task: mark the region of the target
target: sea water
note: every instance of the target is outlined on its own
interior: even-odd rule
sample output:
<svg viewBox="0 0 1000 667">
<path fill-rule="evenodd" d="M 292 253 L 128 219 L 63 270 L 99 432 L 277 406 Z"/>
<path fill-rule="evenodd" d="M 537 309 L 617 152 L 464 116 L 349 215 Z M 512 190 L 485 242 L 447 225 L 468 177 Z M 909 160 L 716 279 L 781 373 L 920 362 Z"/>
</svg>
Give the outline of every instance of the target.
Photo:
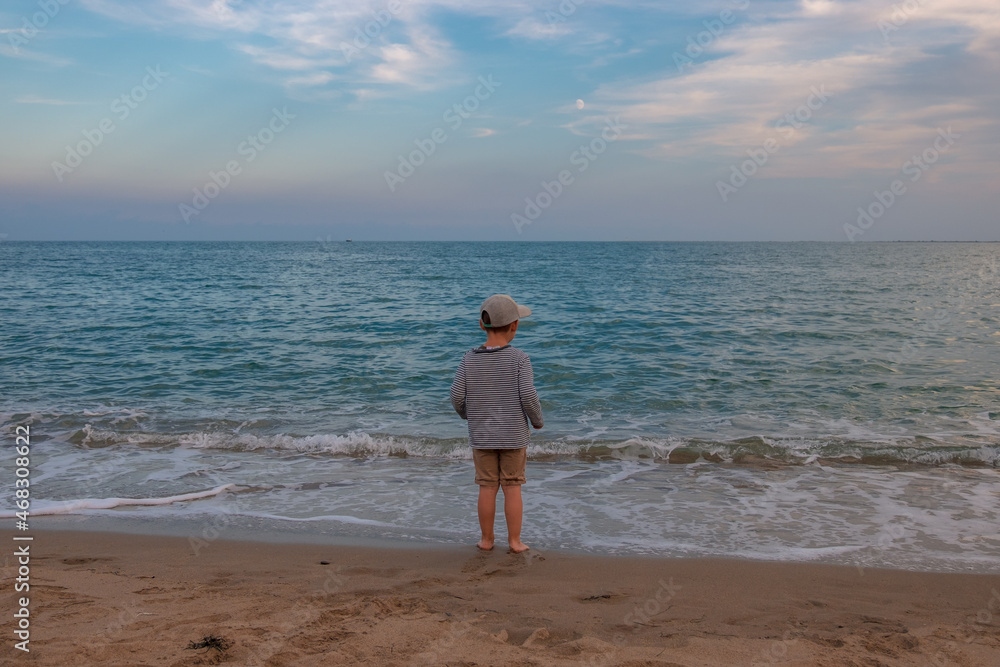
<svg viewBox="0 0 1000 667">
<path fill-rule="evenodd" d="M 534 546 L 611 554 L 737 556 L 921 569 L 1000 572 L 1000 245 L 916 243 L 345 243 L 326 241 L 296 243 L 0 243 L 0 360 L 2 437 L 12 444 L 16 425 L 31 425 L 33 524 L 169 532 L 205 539 L 225 535 L 317 541 L 380 539 L 417 544 L 469 544 L 477 538 L 474 485 L 464 423 L 449 406 L 448 391 L 461 354 L 485 338 L 476 323 L 478 304 L 492 292 L 508 293 L 533 309 L 513 342 L 530 355 L 546 427 L 532 433 L 525 494 L 525 541 Z M 0 474 L 13 481 L 12 454 L 0 461 Z"/>
</svg>

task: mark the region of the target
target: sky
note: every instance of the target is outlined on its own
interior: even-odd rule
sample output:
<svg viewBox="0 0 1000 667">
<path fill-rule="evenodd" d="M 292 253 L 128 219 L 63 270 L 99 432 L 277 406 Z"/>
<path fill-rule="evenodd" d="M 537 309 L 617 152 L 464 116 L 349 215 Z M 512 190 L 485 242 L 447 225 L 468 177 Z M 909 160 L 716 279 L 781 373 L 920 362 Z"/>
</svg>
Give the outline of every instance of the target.
<svg viewBox="0 0 1000 667">
<path fill-rule="evenodd" d="M 0 9 L 0 240 L 344 240 L 813 240 L 855 242 L 898 240 L 1000 240 L 1000 4 L 994 0 L 629 2 L 622 0 L 139 0 L 6 0 Z"/>
</svg>

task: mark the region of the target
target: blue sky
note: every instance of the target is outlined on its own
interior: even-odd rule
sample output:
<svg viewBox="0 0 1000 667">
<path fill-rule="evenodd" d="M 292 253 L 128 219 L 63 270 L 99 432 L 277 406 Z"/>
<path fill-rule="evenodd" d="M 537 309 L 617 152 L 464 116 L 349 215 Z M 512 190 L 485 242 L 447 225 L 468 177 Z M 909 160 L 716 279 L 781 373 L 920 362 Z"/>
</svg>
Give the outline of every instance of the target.
<svg viewBox="0 0 1000 667">
<path fill-rule="evenodd" d="M 752 0 L 695 3 L 576 0 L 526 2 L 489 0 L 241 1 L 13 0 L 0 11 L 1 108 L 4 159 L 0 165 L 0 233 L 11 239 L 291 239 L 704 240 L 999 240 L 1000 178 L 1000 6 L 993 0 L 878 2 L 760 2 Z"/>
</svg>

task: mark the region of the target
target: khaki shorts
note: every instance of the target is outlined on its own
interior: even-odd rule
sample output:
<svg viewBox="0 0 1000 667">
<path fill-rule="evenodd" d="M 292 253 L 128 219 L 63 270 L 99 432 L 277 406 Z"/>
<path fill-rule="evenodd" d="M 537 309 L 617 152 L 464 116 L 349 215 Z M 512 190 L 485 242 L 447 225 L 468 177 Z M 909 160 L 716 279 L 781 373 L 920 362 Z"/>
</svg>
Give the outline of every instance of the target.
<svg viewBox="0 0 1000 667">
<path fill-rule="evenodd" d="M 515 449 L 473 449 L 473 457 L 475 465 L 475 481 L 478 485 L 487 487 L 506 486 L 519 486 L 525 484 L 526 446 Z"/>
</svg>

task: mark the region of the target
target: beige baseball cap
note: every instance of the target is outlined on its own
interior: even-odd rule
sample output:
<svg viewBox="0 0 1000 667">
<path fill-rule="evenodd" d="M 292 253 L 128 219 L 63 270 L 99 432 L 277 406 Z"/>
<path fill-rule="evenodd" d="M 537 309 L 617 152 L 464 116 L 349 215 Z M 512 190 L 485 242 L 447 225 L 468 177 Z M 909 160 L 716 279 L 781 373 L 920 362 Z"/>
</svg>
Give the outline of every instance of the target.
<svg viewBox="0 0 1000 667">
<path fill-rule="evenodd" d="M 517 304 L 511 296 L 504 294 L 495 294 L 485 299 L 480 308 L 480 320 L 485 328 L 501 327 L 520 319 L 531 315 L 531 309 L 525 306 Z M 489 325 L 484 320 L 484 314 L 488 315 Z"/>
</svg>

